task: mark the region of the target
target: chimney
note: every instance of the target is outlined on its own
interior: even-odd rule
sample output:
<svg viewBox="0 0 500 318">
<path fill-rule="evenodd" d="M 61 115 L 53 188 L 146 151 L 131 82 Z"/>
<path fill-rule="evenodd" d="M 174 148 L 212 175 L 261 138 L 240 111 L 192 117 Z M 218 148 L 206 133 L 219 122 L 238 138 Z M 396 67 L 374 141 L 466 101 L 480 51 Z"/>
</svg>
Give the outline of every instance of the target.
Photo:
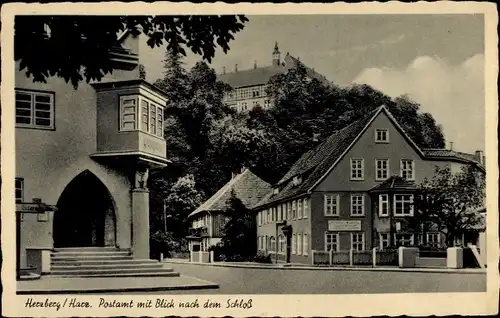
<svg viewBox="0 0 500 318">
<path fill-rule="evenodd" d="M 254 60 L 254 69 L 258 68 L 257 67 L 257 62 L 258 61 Z"/>
<path fill-rule="evenodd" d="M 452 151 L 453 149 L 453 143 L 455 143 L 451 141 L 450 143 L 449 150 Z"/>
<path fill-rule="evenodd" d="M 484 154 L 482 150 L 479 150 L 475 151 L 475 157 L 478 162 L 483 165 L 484 165 L 484 160 L 485 162 L 484 158 L 485 160 Z"/>
<path fill-rule="evenodd" d="M 222 74 L 226 74 L 226 68 L 224 65 L 222 68 Z"/>
</svg>

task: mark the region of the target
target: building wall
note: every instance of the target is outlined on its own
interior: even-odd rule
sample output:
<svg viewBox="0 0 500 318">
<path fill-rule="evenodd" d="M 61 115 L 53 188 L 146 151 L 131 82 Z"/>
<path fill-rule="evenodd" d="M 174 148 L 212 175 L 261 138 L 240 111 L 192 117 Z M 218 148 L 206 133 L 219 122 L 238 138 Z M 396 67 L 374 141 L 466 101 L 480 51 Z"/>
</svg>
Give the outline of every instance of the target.
<svg viewBox="0 0 500 318">
<path fill-rule="evenodd" d="M 278 231 L 278 236 L 277 245 L 279 245 L 279 235 L 282 234 L 282 226 L 276 227 L 276 221 L 278 217 L 279 205 L 283 211 L 283 206 L 287 207 L 285 211 L 288 211 L 288 203 L 299 200 L 307 201 L 307 209 L 306 213 L 307 217 L 304 217 L 304 211 L 301 218 L 299 218 L 298 210 L 295 218 L 290 214 L 285 214 L 284 220 L 287 222 L 287 225 L 291 225 L 293 230 L 292 235 L 295 235 L 296 242 L 298 242 L 298 234 L 301 234 L 302 239 L 306 235 L 307 242 L 306 246 L 307 248 L 305 253 L 302 247 L 300 255 L 297 248 L 294 253 L 292 248 L 290 257 L 290 261 L 294 263 L 310 263 L 311 251 L 311 239 L 312 235 L 311 230 L 311 203 L 314 198 L 305 197 L 299 199 L 282 202 L 273 205 L 266 209 L 258 211 L 256 214 L 257 234 L 257 245 L 259 250 L 259 237 L 262 237 L 264 242 L 264 248 L 260 249 L 262 252 L 269 253 L 269 245 L 271 237 L 276 238 Z M 272 217 L 272 221 L 263 222 L 262 224 L 259 224 L 259 213 L 264 213 L 266 216 L 269 209 L 273 210 L 277 208 L 274 216 Z M 279 259 L 284 259 L 285 251 L 279 252 L 282 256 Z M 304 208 L 303 202 L 301 206 L 303 210 Z M 291 244 L 293 244 L 293 240 L 292 238 Z M 274 251 L 272 251 L 272 255 L 274 255 Z M 299 207 L 296 204 L 296 209 Z M 301 246 L 304 246 L 303 241 Z"/>
<path fill-rule="evenodd" d="M 90 159 L 89 155 L 97 151 L 97 128 L 96 93 L 90 85 L 84 82 L 80 83 L 76 90 L 62 79 L 58 78 L 49 78 L 46 83 L 33 83 L 32 79 L 25 76 L 24 72 L 19 72 L 17 66 L 15 80 L 15 87 L 24 89 L 55 93 L 55 130 L 46 130 L 23 128 L 16 128 L 15 132 L 16 150 L 16 177 L 24 178 L 24 201 L 29 201 L 33 198 L 41 198 L 45 204 L 56 205 L 60 195 L 72 179 L 85 170 L 89 170 L 99 178 L 108 189 L 115 203 L 117 232 L 117 246 L 124 248 L 130 247 L 131 237 L 130 225 L 131 219 L 130 192 L 130 183 L 127 177 L 123 173 L 101 165 Z M 52 247 L 52 221 L 41 223 L 35 217 L 29 216 L 22 223 L 22 241 L 21 246 Z M 115 71 L 104 80 L 131 79 L 130 72 L 122 71 Z M 23 247 L 22 262 L 25 260 Z"/>
</svg>

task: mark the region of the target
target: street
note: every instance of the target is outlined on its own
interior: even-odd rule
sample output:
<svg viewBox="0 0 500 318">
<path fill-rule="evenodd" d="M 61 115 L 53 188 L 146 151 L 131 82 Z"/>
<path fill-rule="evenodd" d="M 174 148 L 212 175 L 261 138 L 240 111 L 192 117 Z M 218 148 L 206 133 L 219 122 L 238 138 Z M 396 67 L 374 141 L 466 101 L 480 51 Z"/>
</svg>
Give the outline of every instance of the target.
<svg viewBox="0 0 500 318">
<path fill-rule="evenodd" d="M 327 271 L 321 270 L 291 270 L 220 267 L 205 266 L 186 264 L 168 264 L 182 275 L 190 276 L 210 281 L 219 284 L 220 289 L 159 292 L 154 293 L 185 294 L 311 294 L 349 294 L 372 293 L 403 293 L 426 292 L 486 292 L 486 274 L 482 273 L 442 273 L 420 272 L 393 272 L 338 270 Z"/>
</svg>

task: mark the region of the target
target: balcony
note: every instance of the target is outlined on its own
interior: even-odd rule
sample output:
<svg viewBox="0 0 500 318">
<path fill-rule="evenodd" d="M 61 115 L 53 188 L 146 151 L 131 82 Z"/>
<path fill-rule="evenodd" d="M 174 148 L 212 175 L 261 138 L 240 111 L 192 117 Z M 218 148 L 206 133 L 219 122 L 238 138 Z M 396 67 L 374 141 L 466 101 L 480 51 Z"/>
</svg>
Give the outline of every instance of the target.
<svg viewBox="0 0 500 318">
<path fill-rule="evenodd" d="M 187 238 L 198 238 L 209 237 L 208 228 L 209 227 L 204 226 L 203 227 L 195 228 L 191 228 L 189 229 L 189 233 Z"/>
<path fill-rule="evenodd" d="M 167 100 L 163 92 L 145 81 L 140 79 L 125 81 L 93 84 L 97 95 L 97 150 L 90 156 L 96 160 L 116 164 L 141 161 L 147 163 L 153 167 L 166 166 L 168 162 L 167 157 L 166 143 L 164 135 L 164 120 L 165 108 Z"/>
</svg>

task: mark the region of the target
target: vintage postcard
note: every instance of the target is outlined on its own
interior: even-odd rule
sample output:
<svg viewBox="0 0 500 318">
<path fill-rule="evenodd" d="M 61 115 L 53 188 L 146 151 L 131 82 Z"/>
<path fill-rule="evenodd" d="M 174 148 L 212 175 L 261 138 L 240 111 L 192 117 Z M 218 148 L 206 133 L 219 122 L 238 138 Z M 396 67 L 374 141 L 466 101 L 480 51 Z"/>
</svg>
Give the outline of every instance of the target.
<svg viewBox="0 0 500 318">
<path fill-rule="evenodd" d="M 249 4 L 109 3 L 9 4 L 2 6 L 1 157 L 2 315 L 24 317 L 103 316 L 274 316 L 481 315 L 498 313 L 499 285 L 497 91 L 498 60 L 497 13 L 493 4 L 475 2 L 322 4 Z"/>
</svg>

